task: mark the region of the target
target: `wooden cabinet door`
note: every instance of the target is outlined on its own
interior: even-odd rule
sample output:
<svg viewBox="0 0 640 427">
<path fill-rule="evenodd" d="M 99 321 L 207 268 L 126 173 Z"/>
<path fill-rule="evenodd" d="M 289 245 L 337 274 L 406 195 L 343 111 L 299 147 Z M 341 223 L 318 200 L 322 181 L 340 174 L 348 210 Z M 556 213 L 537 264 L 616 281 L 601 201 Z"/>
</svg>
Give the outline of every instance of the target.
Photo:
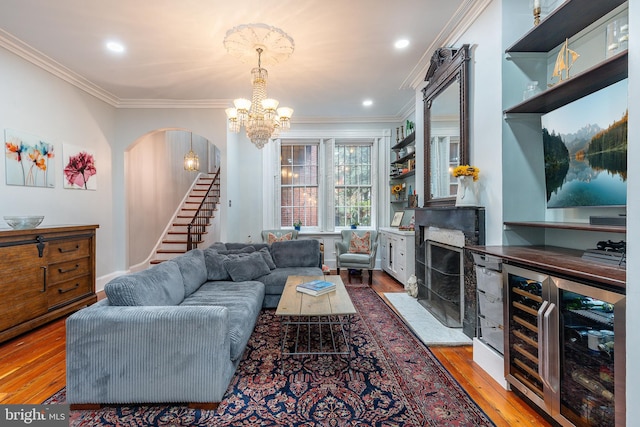
<svg viewBox="0 0 640 427">
<path fill-rule="evenodd" d="M 45 258 L 40 258 L 35 244 L 28 244 L 18 246 L 0 247 L 0 331 L 4 330 L 34 318 L 47 312 L 47 298 L 45 278 L 47 273 L 47 266 Z"/>
</svg>

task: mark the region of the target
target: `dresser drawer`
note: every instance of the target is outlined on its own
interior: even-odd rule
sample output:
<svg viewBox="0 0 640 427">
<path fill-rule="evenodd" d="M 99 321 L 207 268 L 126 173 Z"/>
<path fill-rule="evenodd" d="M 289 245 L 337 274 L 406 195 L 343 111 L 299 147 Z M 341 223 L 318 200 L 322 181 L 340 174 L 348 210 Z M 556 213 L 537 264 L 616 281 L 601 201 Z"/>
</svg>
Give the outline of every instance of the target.
<svg viewBox="0 0 640 427">
<path fill-rule="evenodd" d="M 53 284 L 71 279 L 75 277 L 86 275 L 90 272 L 90 257 L 83 258 L 74 260 L 50 265 L 48 268 L 48 283 Z"/>
<path fill-rule="evenodd" d="M 93 288 L 91 282 L 91 275 L 85 275 L 87 276 L 78 277 L 74 279 L 54 284 L 50 284 L 47 288 L 47 296 L 49 308 L 72 301 L 85 295 L 91 294 Z"/>
<path fill-rule="evenodd" d="M 90 253 L 90 240 L 86 239 L 73 239 L 69 240 L 65 240 L 49 242 L 47 254 L 49 263 L 54 263 L 77 259 L 79 258 L 88 257 Z"/>
</svg>

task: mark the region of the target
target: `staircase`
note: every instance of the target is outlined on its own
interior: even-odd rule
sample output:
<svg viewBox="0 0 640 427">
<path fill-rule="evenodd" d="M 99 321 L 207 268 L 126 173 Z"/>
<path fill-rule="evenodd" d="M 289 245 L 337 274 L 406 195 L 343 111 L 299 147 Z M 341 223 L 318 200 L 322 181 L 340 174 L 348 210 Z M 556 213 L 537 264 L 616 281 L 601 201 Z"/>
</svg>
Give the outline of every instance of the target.
<svg viewBox="0 0 640 427">
<path fill-rule="evenodd" d="M 220 197 L 220 172 L 214 174 L 201 175 L 190 191 L 178 212 L 173 219 L 153 257 L 149 264 L 158 264 L 164 261 L 169 260 L 187 252 L 191 248 L 195 248 L 204 241 L 203 237 L 208 231 L 211 221 L 218 209 Z"/>
</svg>

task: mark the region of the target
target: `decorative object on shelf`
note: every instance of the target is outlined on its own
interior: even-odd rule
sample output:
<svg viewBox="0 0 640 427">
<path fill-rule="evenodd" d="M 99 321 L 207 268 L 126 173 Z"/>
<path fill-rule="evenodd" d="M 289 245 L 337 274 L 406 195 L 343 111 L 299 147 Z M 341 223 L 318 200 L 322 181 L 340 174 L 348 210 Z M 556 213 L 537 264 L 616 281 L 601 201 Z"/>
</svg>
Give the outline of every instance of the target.
<svg viewBox="0 0 640 427">
<path fill-rule="evenodd" d="M 403 140 L 405 138 L 404 131 L 404 125 L 401 125 L 400 128 L 401 133 L 399 134 L 401 135 L 400 139 Z"/>
<path fill-rule="evenodd" d="M 399 143 L 400 141 L 400 133 L 399 129 L 401 128 L 397 127 L 396 130 L 396 143 Z"/>
<path fill-rule="evenodd" d="M 393 185 L 391 189 L 392 194 L 395 195 L 396 200 L 398 200 L 403 189 L 402 185 L 400 184 L 395 184 L 397 185 Z"/>
<path fill-rule="evenodd" d="M 568 39 L 565 39 L 565 41 L 561 47 L 556 59 L 555 65 L 553 70 L 552 77 L 556 77 L 559 79 L 558 82 L 569 79 L 570 77 L 569 73 L 571 68 L 580 55 L 576 52 L 568 48 Z M 564 74 L 566 70 L 566 78 Z M 549 85 L 553 87 L 553 84 Z"/>
<path fill-rule="evenodd" d="M 539 25 L 540 21 L 541 9 L 541 0 L 534 0 L 533 12 L 534 20 L 534 26 L 535 26 Z"/>
<path fill-rule="evenodd" d="M 5 162 L 6 174 L 6 185 L 12 185 L 42 187 L 54 188 L 55 184 L 55 162 L 52 160 L 55 156 L 54 145 L 46 142 L 41 138 L 24 132 L 7 129 L 5 131 L 5 150 L 6 158 Z"/>
<path fill-rule="evenodd" d="M 523 101 L 528 99 L 532 97 L 541 92 L 541 90 L 538 85 L 538 81 L 532 81 L 527 84 L 527 87 L 523 93 Z"/>
<path fill-rule="evenodd" d="M 357 221 L 355 221 L 351 223 L 350 228 L 353 229 L 357 229 L 357 228 L 359 224 L 359 222 Z"/>
<path fill-rule="evenodd" d="M 188 153 L 184 157 L 184 169 L 187 171 L 199 171 L 199 158 L 197 154 L 193 151 L 192 142 L 193 136 L 190 132 L 190 149 Z"/>
<path fill-rule="evenodd" d="M 414 128 L 415 125 L 413 121 L 407 120 L 406 123 L 406 130 L 407 136 L 413 133 L 415 129 Z"/>
<path fill-rule="evenodd" d="M 477 182 L 479 178 L 479 168 L 467 165 L 462 165 L 457 167 L 453 171 L 453 176 L 458 178 L 458 185 L 455 206 L 478 206 L 478 191 Z"/>
<path fill-rule="evenodd" d="M 296 230 L 300 231 L 302 225 L 302 221 L 299 219 L 297 219 L 293 224 L 295 230 Z"/>
<path fill-rule="evenodd" d="M 225 109 L 228 119 L 229 132 L 239 132 L 241 126 L 245 126 L 247 135 L 253 144 L 259 149 L 268 143 L 269 139 L 277 137 L 280 131 L 285 131 L 289 129 L 293 109 L 286 107 L 278 108 L 279 101 L 268 98 L 266 89 L 268 74 L 266 69 L 262 68 L 262 60 L 266 65 L 279 63 L 289 58 L 294 49 L 294 40 L 281 29 L 263 24 L 249 24 L 238 26 L 228 31 L 224 40 L 224 45 L 228 53 L 246 62 L 255 58 L 254 52 L 258 53 L 258 67 L 252 69 L 252 100 L 241 98 L 234 100 L 234 108 Z"/>
<path fill-rule="evenodd" d="M 42 222 L 45 216 L 4 216 L 3 218 L 8 225 L 12 228 L 17 230 L 32 229 L 37 228 Z"/>
<path fill-rule="evenodd" d="M 627 49 L 628 47 L 629 30 L 628 21 L 628 16 L 624 16 L 610 22 L 606 27 L 606 50 L 605 54 L 607 58 L 615 55 Z"/>
<path fill-rule="evenodd" d="M 418 208 L 418 194 L 408 195 L 408 208 Z"/>
<path fill-rule="evenodd" d="M 395 212 L 393 218 L 391 222 L 391 227 L 399 227 L 402 221 L 403 215 L 404 215 L 404 211 L 397 211 L 399 212 Z"/>
</svg>

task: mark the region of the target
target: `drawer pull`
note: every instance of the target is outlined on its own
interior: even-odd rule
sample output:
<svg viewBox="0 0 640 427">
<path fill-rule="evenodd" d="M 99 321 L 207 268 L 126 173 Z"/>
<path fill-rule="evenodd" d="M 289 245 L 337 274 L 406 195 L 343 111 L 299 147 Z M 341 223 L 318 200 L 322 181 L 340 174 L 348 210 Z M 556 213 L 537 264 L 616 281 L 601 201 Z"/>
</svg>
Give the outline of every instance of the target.
<svg viewBox="0 0 640 427">
<path fill-rule="evenodd" d="M 72 291 L 79 288 L 80 284 L 78 283 L 76 283 L 74 287 L 64 290 L 61 288 L 58 289 L 59 294 L 61 294 Z"/>
<path fill-rule="evenodd" d="M 41 268 L 43 272 L 43 288 L 42 292 L 46 292 L 47 286 L 47 266 L 41 266 Z"/>
<path fill-rule="evenodd" d="M 74 247 L 76 248 L 68 249 L 66 250 L 62 248 L 58 248 L 59 252 L 62 253 L 66 253 L 78 251 L 80 248 L 80 246 L 78 244 Z"/>
<path fill-rule="evenodd" d="M 61 268 L 58 269 L 59 273 L 62 274 L 71 272 L 77 270 L 79 268 L 79 264 L 76 264 L 75 267 L 64 270 Z"/>
</svg>

